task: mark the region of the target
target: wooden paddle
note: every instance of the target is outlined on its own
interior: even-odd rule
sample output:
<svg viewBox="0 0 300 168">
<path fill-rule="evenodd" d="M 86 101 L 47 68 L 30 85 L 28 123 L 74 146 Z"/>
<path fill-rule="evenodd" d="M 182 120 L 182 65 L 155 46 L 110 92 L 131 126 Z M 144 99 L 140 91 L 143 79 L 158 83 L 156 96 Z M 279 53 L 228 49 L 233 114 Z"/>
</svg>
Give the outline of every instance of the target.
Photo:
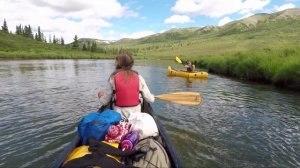
<svg viewBox="0 0 300 168">
<path fill-rule="evenodd" d="M 174 103 L 185 105 L 199 105 L 202 101 L 202 99 L 199 93 L 193 92 L 176 92 L 174 93 L 164 94 L 156 96 L 155 97 L 162 100 L 168 101 Z"/>
</svg>

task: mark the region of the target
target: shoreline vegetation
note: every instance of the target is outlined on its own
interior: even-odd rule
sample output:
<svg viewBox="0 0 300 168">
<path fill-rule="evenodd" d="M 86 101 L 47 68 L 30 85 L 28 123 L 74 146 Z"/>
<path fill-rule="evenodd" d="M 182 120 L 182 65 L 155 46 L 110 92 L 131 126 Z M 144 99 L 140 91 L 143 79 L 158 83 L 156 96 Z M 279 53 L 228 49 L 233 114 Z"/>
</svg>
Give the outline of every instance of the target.
<svg viewBox="0 0 300 168">
<path fill-rule="evenodd" d="M 24 59 L 112 59 L 115 57 L 112 55 L 103 54 L 99 53 L 95 53 L 80 51 L 75 51 L 69 50 L 71 51 L 60 52 L 62 51 L 55 52 L 51 52 L 47 51 L 43 52 L 34 52 L 36 51 L 28 52 L 22 52 L 18 51 L 14 52 L 6 52 L 0 51 L 0 60 L 5 60 Z"/>
<path fill-rule="evenodd" d="M 276 86 L 287 88 L 300 91 L 300 48 L 288 48 L 284 49 L 280 49 L 276 50 L 266 49 L 261 51 L 243 52 L 239 52 L 232 54 L 225 54 L 217 56 L 208 56 L 199 58 L 194 61 L 194 64 L 199 68 L 205 68 L 211 73 L 220 74 L 240 79 L 245 80 L 263 83 L 272 84 Z"/>
</svg>

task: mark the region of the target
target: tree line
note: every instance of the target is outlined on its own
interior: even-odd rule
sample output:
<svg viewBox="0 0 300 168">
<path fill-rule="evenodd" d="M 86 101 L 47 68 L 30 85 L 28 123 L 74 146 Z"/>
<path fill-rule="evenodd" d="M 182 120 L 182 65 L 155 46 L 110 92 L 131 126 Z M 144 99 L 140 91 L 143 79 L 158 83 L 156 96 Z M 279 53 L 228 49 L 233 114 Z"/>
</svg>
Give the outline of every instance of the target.
<svg viewBox="0 0 300 168">
<path fill-rule="evenodd" d="M 53 36 L 49 35 L 49 38 L 47 42 L 47 39 L 43 32 L 41 32 L 41 29 L 39 25 L 38 28 L 37 33 L 33 34 L 32 28 L 29 23 L 29 25 L 26 25 L 24 26 L 20 24 L 16 26 L 15 34 L 18 35 L 28 38 L 36 40 L 41 42 L 57 44 L 65 45 L 64 39 L 63 37 L 57 38 L 54 34 Z M 5 33 L 7 33 L 14 34 L 10 31 L 9 31 L 6 19 L 5 18 L 3 24 L 1 27 L 1 31 Z"/>
<path fill-rule="evenodd" d="M 54 34 L 52 37 L 50 34 L 47 41 L 47 38 L 41 30 L 40 26 L 39 25 L 37 31 L 34 35 L 30 24 L 24 26 L 20 24 L 16 26 L 15 34 L 10 31 L 9 31 L 6 19 L 5 18 L 3 24 L 1 27 L 1 31 L 5 33 L 8 33 L 17 35 L 21 36 L 35 40 L 46 43 L 51 43 L 56 44 L 65 45 L 65 42 L 63 37 L 58 38 Z M 138 52 L 136 49 L 125 48 L 119 47 L 108 47 L 100 45 L 98 47 L 96 41 L 79 42 L 77 34 L 73 39 L 74 40 L 70 45 L 66 45 L 75 50 L 77 50 L 87 51 L 94 52 L 108 54 L 112 54 L 125 53 L 132 54 Z"/>
<path fill-rule="evenodd" d="M 78 39 L 78 37 L 76 34 L 74 38 L 73 40 L 74 40 L 71 44 L 72 49 L 82 50 L 83 51 L 87 51 L 96 52 L 97 50 L 97 46 L 96 42 L 92 42 L 92 44 L 89 40 L 87 43 L 87 45 L 84 41 L 82 46 L 81 47 Z"/>
</svg>

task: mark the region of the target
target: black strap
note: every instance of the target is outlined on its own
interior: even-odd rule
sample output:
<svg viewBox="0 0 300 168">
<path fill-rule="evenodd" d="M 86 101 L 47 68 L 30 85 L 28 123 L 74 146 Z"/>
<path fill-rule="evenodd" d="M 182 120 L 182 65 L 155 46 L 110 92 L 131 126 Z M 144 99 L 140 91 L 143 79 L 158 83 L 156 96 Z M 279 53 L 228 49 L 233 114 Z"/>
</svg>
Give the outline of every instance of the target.
<svg viewBox="0 0 300 168">
<path fill-rule="evenodd" d="M 144 152 L 134 150 L 128 151 L 123 151 L 119 149 L 113 147 L 103 142 L 100 142 L 92 138 L 90 138 L 89 141 L 89 151 L 93 153 L 104 154 L 116 155 L 117 156 L 126 157 L 134 155 L 139 153 L 143 153 Z"/>
</svg>

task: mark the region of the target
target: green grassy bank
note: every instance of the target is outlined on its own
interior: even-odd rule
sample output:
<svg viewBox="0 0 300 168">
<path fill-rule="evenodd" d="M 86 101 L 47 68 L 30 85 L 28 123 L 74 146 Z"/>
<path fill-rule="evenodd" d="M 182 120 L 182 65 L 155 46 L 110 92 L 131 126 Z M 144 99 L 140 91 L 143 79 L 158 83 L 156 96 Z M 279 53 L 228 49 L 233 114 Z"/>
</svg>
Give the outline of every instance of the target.
<svg viewBox="0 0 300 168">
<path fill-rule="evenodd" d="M 6 52 L 0 51 L 0 59 L 111 59 L 115 56 L 103 54 L 99 53 L 95 53 L 78 51 L 46 51 L 40 52 L 36 51 L 32 50 L 34 51 L 24 51 Z"/>
<path fill-rule="evenodd" d="M 207 68 L 209 72 L 231 76 L 241 79 L 246 80 L 262 82 L 270 83 L 279 86 L 300 90 L 300 48 L 287 48 L 283 49 L 266 49 L 258 51 L 239 52 L 232 54 L 225 54 L 217 56 L 208 56 L 199 58 L 195 60 L 196 67 Z"/>
</svg>

